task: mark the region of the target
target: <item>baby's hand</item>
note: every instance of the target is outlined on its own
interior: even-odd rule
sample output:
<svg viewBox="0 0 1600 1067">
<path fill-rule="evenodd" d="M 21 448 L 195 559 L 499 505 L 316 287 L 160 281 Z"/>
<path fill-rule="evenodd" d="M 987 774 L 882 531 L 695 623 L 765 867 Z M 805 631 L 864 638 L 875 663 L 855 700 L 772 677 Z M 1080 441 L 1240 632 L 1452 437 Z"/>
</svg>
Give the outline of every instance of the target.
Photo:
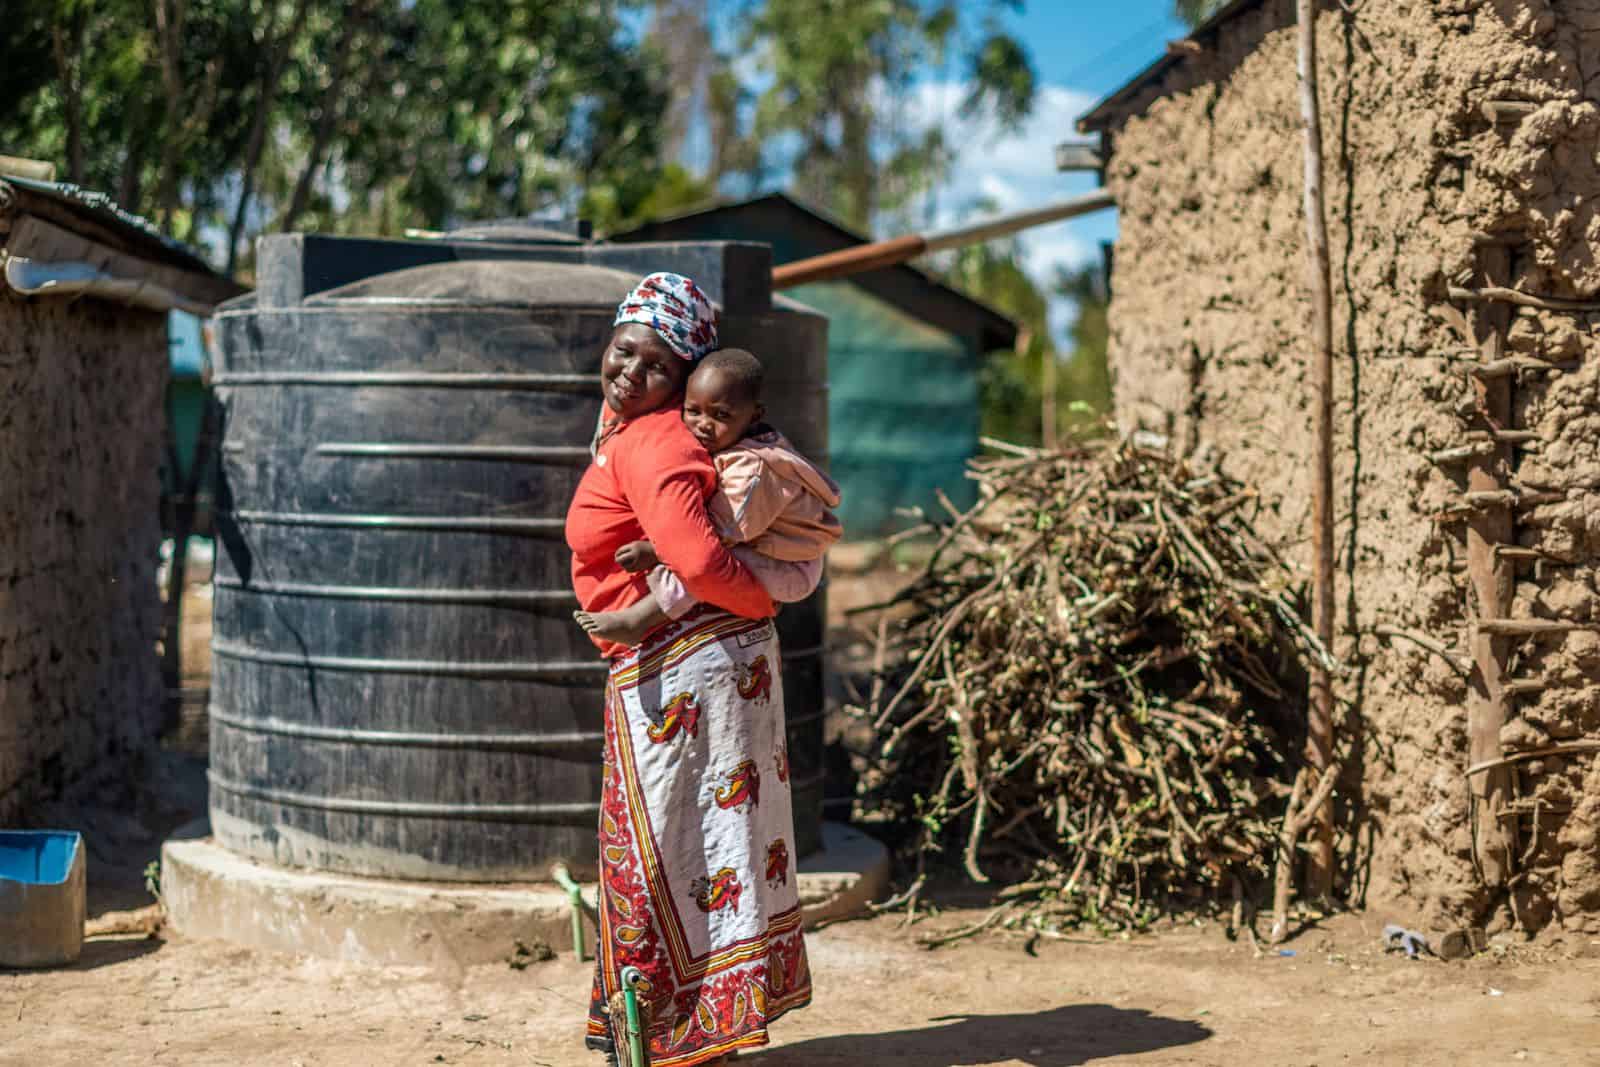
<svg viewBox="0 0 1600 1067">
<path fill-rule="evenodd" d="M 626 544 L 617 550 L 614 556 L 617 563 L 629 572 L 642 572 L 655 567 L 659 561 L 652 544 L 648 541 L 642 540 Z"/>
</svg>

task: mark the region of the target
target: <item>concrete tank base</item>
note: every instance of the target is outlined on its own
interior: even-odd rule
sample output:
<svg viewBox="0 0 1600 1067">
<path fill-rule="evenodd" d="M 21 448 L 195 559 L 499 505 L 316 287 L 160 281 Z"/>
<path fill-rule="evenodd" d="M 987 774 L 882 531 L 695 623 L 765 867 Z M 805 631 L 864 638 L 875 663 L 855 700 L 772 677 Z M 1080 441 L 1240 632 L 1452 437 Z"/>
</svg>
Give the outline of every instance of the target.
<svg viewBox="0 0 1600 1067">
<path fill-rule="evenodd" d="M 225 940 L 259 949 L 296 953 L 360 964 L 456 968 L 517 958 L 520 941 L 526 962 L 573 950 L 567 894 L 550 884 L 476 884 L 401 882 L 270 866 L 240 856 L 207 839 L 180 834 L 162 849 L 161 890 L 170 925 L 182 935 Z M 887 890 L 890 866 L 888 852 L 879 842 L 847 826 L 824 823 L 822 849 L 799 861 L 798 884 L 806 926 L 856 913 Z M 586 920 L 586 948 L 592 953 L 595 928 Z M 594 900 L 592 884 L 584 895 Z"/>
</svg>

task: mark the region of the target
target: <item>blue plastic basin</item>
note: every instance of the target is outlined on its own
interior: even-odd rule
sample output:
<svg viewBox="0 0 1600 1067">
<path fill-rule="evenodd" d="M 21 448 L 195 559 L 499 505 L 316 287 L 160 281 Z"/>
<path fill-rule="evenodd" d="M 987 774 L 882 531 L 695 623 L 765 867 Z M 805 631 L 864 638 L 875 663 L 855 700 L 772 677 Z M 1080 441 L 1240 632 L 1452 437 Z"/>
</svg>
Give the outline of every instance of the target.
<svg viewBox="0 0 1600 1067">
<path fill-rule="evenodd" d="M 63 883 L 69 878 L 81 840 L 79 833 L 63 831 L 0 831 L 0 878 L 31 884 L 47 885 Z"/>
<path fill-rule="evenodd" d="M 86 876 L 81 834 L 70 831 L 0 831 L 0 966 L 54 966 L 73 962 L 80 955 L 86 907 Z"/>
</svg>

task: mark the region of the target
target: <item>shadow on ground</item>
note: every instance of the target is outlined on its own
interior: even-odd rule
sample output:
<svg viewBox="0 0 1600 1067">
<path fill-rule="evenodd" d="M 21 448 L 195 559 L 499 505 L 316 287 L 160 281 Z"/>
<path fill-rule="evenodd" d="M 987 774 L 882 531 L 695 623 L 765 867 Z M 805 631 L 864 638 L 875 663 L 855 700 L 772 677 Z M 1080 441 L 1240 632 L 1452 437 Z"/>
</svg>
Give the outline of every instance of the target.
<svg viewBox="0 0 1600 1067">
<path fill-rule="evenodd" d="M 78 959 L 74 963 L 57 967 L 23 968 L 0 967 L 0 976 L 13 976 L 37 974 L 47 971 L 82 972 L 122 963 L 159 950 L 165 942 L 157 938 L 113 938 L 85 940 Z"/>
<path fill-rule="evenodd" d="M 1068 1006 L 1027 1014 L 937 1016 L 929 1020 L 939 1026 L 879 1033 L 829 1036 L 783 1045 L 751 1058 L 762 1067 L 796 1067 L 831 1064 L 915 1064 L 919 1067 L 955 1067 L 1016 1061 L 1035 1067 L 1072 1067 L 1101 1059 L 1193 1044 L 1211 1037 L 1211 1031 L 1198 1023 L 1155 1015 L 1139 1009 L 1121 1009 L 1100 1003 Z"/>
</svg>

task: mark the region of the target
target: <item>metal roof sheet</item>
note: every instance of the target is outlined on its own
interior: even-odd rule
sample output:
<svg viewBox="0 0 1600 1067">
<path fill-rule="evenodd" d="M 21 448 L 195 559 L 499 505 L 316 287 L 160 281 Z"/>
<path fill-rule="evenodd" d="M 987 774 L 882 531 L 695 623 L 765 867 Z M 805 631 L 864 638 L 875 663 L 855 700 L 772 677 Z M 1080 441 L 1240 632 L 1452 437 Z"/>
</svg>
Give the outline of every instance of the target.
<svg viewBox="0 0 1600 1067">
<path fill-rule="evenodd" d="M 143 273 L 147 264 L 150 275 L 159 276 L 166 287 L 193 304 L 211 306 L 245 289 L 209 266 L 192 248 L 160 233 L 152 223 L 121 208 L 109 195 L 72 184 L 0 174 L 0 222 L 0 245 L 9 237 L 20 242 L 24 231 L 47 230 L 57 235 L 56 245 L 67 243 L 103 249 L 95 263 L 122 258 L 124 275 L 130 269 Z"/>
<path fill-rule="evenodd" d="M 1104 98 L 1078 120 L 1076 126 L 1079 132 L 1088 133 L 1103 130 L 1126 113 L 1128 104 L 1142 91 L 1159 80 L 1169 71 L 1186 60 L 1191 53 L 1190 49 L 1169 47 L 1168 51 L 1125 84 Z M 1266 0 L 1232 0 L 1199 25 L 1183 40 L 1202 47 L 1214 39 L 1220 28 L 1238 16 L 1262 6 Z"/>
</svg>

